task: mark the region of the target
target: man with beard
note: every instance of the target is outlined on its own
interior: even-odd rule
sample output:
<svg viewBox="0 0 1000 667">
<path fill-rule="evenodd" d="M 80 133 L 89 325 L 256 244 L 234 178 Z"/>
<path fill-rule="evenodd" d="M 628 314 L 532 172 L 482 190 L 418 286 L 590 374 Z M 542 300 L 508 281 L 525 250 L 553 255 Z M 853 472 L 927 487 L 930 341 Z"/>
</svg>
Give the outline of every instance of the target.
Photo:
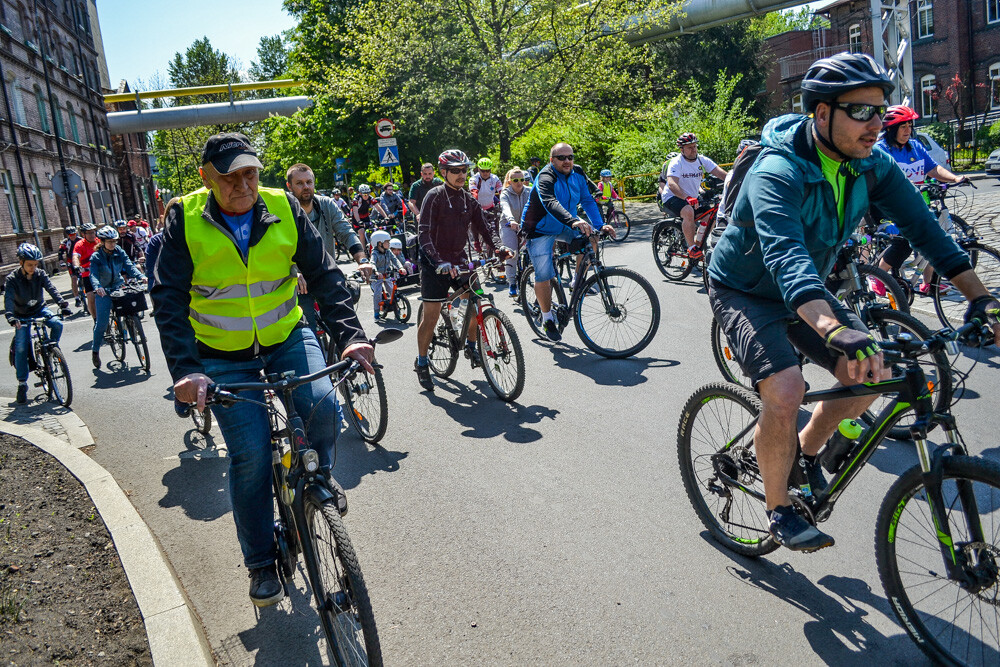
<svg viewBox="0 0 1000 667">
<path fill-rule="evenodd" d="M 422 177 L 411 185 L 408 195 L 409 204 L 418 222 L 419 220 L 420 208 L 426 195 L 432 188 L 443 184 L 442 180 L 434 176 L 434 166 L 430 163 L 424 163 L 421 167 L 420 176 Z"/>
</svg>

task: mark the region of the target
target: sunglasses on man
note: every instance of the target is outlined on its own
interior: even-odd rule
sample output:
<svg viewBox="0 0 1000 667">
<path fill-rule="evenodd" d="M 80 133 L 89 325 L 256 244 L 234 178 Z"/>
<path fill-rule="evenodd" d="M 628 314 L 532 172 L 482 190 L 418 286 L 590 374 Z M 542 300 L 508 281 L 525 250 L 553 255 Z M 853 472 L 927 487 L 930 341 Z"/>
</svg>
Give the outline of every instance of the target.
<svg viewBox="0 0 1000 667">
<path fill-rule="evenodd" d="M 574 160 L 575 158 L 574 154 L 569 154 L 565 155 L 553 155 L 553 158 L 560 161 L 567 161 Z"/>
<path fill-rule="evenodd" d="M 468 167 L 451 167 L 447 168 L 447 172 L 453 174 L 468 174 Z"/>
<path fill-rule="evenodd" d="M 869 122 L 874 116 L 878 115 L 880 119 L 885 116 L 888 109 L 888 105 L 877 105 L 858 103 L 848 103 L 838 102 L 831 105 L 836 109 L 844 110 L 847 115 L 852 119 L 861 122 Z"/>
</svg>

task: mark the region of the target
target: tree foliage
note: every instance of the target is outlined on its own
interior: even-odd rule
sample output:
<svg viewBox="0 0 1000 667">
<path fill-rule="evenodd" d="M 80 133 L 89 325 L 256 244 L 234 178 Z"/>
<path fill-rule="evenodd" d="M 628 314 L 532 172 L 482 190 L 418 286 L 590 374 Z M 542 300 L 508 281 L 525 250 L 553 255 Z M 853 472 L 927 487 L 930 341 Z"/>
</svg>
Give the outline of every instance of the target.
<svg viewBox="0 0 1000 667">
<path fill-rule="evenodd" d="M 791 9 L 768 13 L 762 16 L 751 19 L 751 29 L 758 33 L 762 39 L 793 30 L 809 30 L 819 28 L 830 28 L 830 21 L 822 16 L 813 13 L 813 11 L 807 6 L 796 9 Z"/>
</svg>

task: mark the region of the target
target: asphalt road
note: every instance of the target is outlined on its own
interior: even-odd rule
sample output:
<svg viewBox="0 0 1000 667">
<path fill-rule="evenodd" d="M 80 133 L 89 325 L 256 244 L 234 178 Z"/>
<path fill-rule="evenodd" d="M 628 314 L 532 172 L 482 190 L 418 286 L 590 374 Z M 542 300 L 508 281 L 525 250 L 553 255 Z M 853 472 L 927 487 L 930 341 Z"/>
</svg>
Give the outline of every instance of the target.
<svg viewBox="0 0 1000 667">
<path fill-rule="evenodd" d="M 627 243 L 607 249 L 606 262 L 638 269 L 654 283 L 663 311 L 655 341 L 637 358 L 613 362 L 587 352 L 571 328 L 557 345 L 535 341 L 522 315 L 502 293 L 496 299 L 519 331 L 527 362 L 527 387 L 515 406 L 494 398 L 481 372 L 461 360 L 455 374 L 432 394 L 421 393 L 414 377 L 415 331 L 410 325 L 403 339 L 380 350 L 390 401 L 390 426 L 380 448 L 367 447 L 350 429 L 341 436 L 335 474 L 348 491 L 350 510 L 346 522 L 371 592 L 387 664 L 838 664 L 921 664 L 926 662 L 892 617 L 875 569 L 873 545 L 875 515 L 884 493 L 898 474 L 917 463 L 912 445 L 888 441 L 824 525 L 838 545 L 810 556 L 782 550 L 756 561 L 729 554 L 710 541 L 683 492 L 675 451 L 678 416 L 687 397 L 703 384 L 720 379 L 709 349 L 710 308 L 698 278 L 671 284 L 657 273 L 649 247 L 650 225 L 636 225 Z M 223 664 L 321 664 L 326 661 L 317 620 L 301 587 L 291 600 L 259 612 L 251 606 L 228 499 L 227 463 L 218 433 L 206 441 L 175 415 L 167 398 L 171 383 L 158 345 L 152 344 L 153 375 L 115 361 L 96 372 L 90 364 L 90 320 L 77 317 L 66 323 L 63 346 L 69 357 L 76 394 L 73 407 L 90 427 L 97 443 L 92 456 L 115 476 L 161 543 L 206 629 L 212 647 Z M 1000 356 L 994 351 L 974 370 L 955 412 L 972 452 L 1000 460 L 996 438 Z M 996 246 L 1000 190 L 993 180 L 979 183 L 973 211 Z M 362 322 L 373 332 L 369 294 L 360 303 Z M 0 380 L 0 393 L 14 396 L 13 372 Z"/>
</svg>

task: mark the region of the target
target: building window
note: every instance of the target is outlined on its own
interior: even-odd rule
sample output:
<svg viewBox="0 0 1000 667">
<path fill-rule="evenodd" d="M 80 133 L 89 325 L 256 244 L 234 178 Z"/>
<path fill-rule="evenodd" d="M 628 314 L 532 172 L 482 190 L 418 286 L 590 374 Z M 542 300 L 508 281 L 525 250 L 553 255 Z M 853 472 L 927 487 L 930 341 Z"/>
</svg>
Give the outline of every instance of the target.
<svg viewBox="0 0 1000 667">
<path fill-rule="evenodd" d="M 80 135 L 77 123 L 77 118 L 74 112 L 71 103 L 67 102 L 66 107 L 66 112 L 69 119 L 72 138 L 74 142 L 81 143 L 80 139 Z"/>
<path fill-rule="evenodd" d="M 10 171 L 5 170 L 0 170 L 0 187 L 2 187 L 3 193 L 11 219 L 14 233 L 19 233 L 23 231 L 23 228 Z"/>
<path fill-rule="evenodd" d="M 16 122 L 21 125 L 27 125 L 22 91 L 19 82 L 15 80 L 12 86 L 12 94 L 14 105 L 14 114 Z"/>
<path fill-rule="evenodd" d="M 1000 109 L 1000 61 L 991 65 L 988 70 L 988 74 L 990 90 L 990 109 Z"/>
<path fill-rule="evenodd" d="M 861 28 L 860 24 L 852 24 L 849 28 L 849 51 L 852 53 L 859 53 L 863 51 L 861 41 Z"/>
<path fill-rule="evenodd" d="M 55 105 L 53 106 L 53 110 L 55 119 L 56 131 L 59 137 L 65 139 L 66 137 L 62 108 L 59 104 L 58 99 L 55 99 Z"/>
<path fill-rule="evenodd" d="M 39 86 L 35 85 L 34 90 L 40 121 L 40 127 L 43 132 L 47 133 L 51 131 L 50 129 L 47 105 L 43 94 Z"/>
<path fill-rule="evenodd" d="M 922 115 L 926 117 L 933 116 L 936 112 L 936 100 L 934 99 L 936 94 L 936 80 L 934 75 L 926 75 L 920 78 L 920 86 L 922 106 Z"/>
<path fill-rule="evenodd" d="M 933 5 L 931 0 L 917 0 L 917 28 L 918 38 L 924 38 L 933 36 L 934 32 Z"/>
<path fill-rule="evenodd" d="M 801 114 L 805 112 L 804 111 L 801 93 L 797 93 L 791 97 L 792 112 Z"/>
<path fill-rule="evenodd" d="M 1000 21 L 1000 0 L 986 0 L 987 23 L 994 23 Z"/>
<path fill-rule="evenodd" d="M 48 228 L 44 205 L 38 180 L 36 174 L 30 173 L 30 179 L 33 202 L 37 209 L 41 229 L 46 229 Z"/>
</svg>

